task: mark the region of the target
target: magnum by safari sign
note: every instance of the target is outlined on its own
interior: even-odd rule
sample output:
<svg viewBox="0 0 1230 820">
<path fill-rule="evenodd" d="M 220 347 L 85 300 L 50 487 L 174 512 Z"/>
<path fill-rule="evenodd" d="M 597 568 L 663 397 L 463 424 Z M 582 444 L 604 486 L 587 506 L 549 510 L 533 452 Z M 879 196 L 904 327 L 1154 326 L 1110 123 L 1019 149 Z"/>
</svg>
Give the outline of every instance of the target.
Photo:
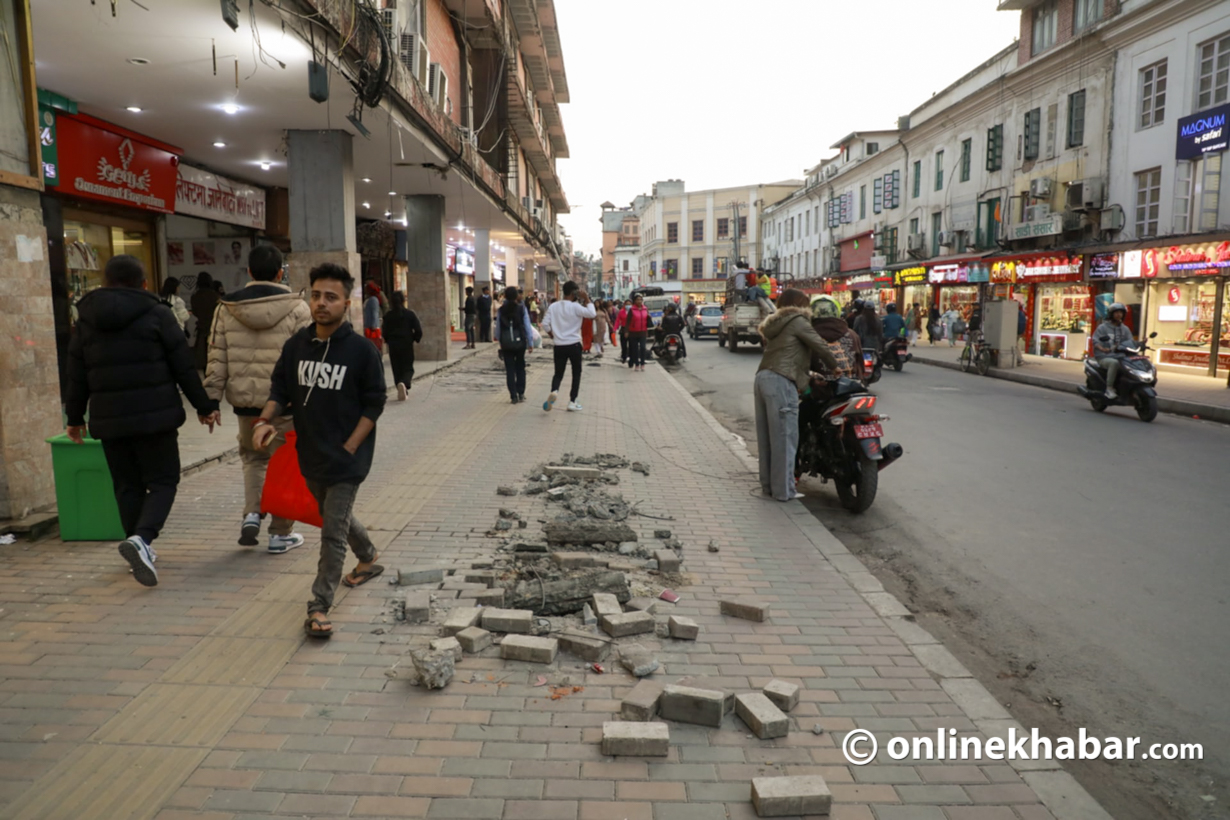
<svg viewBox="0 0 1230 820">
<path fill-rule="evenodd" d="M 1224 105 L 1180 119 L 1177 125 L 1176 159 L 1181 160 L 1199 159 L 1205 153 L 1226 151 L 1230 144 L 1230 129 L 1227 124 L 1230 117 L 1230 105 Z"/>
<path fill-rule="evenodd" d="M 174 213 L 178 151 L 92 117 L 61 114 L 56 117 L 60 184 L 61 193 L 162 213 Z"/>
</svg>

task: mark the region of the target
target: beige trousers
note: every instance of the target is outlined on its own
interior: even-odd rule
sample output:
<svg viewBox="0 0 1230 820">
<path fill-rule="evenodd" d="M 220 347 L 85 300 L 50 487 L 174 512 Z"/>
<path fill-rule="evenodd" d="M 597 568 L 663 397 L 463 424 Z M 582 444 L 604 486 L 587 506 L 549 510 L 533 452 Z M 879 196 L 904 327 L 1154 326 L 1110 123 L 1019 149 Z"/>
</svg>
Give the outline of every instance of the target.
<svg viewBox="0 0 1230 820">
<path fill-rule="evenodd" d="M 277 431 L 276 435 L 265 451 L 259 451 L 253 445 L 253 423 L 257 417 L 247 416 L 237 416 L 239 430 L 238 439 L 245 489 L 244 515 L 261 512 L 261 498 L 267 468 L 270 458 L 286 441 L 285 433 L 293 429 L 293 419 L 289 416 L 274 419 L 272 423 Z M 294 522 L 283 518 L 272 517 L 268 530 L 270 535 L 289 535 L 292 531 Z"/>
</svg>

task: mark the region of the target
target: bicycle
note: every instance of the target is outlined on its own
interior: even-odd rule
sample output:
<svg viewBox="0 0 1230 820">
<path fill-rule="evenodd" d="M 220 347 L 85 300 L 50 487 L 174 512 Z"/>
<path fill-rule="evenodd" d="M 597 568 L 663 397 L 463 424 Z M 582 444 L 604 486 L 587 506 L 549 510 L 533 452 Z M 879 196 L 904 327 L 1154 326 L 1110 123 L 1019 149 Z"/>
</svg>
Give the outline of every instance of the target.
<svg viewBox="0 0 1230 820">
<path fill-rule="evenodd" d="M 968 373 L 972 366 L 981 375 L 986 375 L 991 365 L 991 352 L 990 345 L 986 340 L 983 331 L 979 330 L 967 335 L 966 344 L 961 353 L 959 361 L 961 370 Z"/>
</svg>

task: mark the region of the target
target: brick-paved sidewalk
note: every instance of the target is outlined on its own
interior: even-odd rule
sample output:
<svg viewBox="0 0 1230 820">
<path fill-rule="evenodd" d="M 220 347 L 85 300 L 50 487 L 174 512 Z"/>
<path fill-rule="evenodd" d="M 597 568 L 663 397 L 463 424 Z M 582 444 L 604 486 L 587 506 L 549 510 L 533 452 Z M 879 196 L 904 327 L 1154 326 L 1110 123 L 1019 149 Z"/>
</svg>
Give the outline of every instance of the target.
<svg viewBox="0 0 1230 820">
<path fill-rule="evenodd" d="M 224 464 L 187 477 L 159 552 L 160 586 L 149 590 L 134 583 L 113 545 L 51 542 L 9 546 L 0 557 L 0 817 L 12 818 L 105 818 L 392 817 L 601 820 L 699 820 L 752 817 L 749 779 L 772 774 L 822 774 L 834 793 L 833 817 L 848 820 L 1031 820 L 1107 816 L 1053 763 L 896 763 L 883 756 L 864 768 L 847 765 L 838 746 L 846 731 L 864 727 L 881 738 L 948 728 L 1003 736 L 1015 722 L 801 506 L 757 498 L 757 482 L 720 427 L 659 367 L 638 375 L 611 363 L 585 368 L 584 413 L 541 412 L 550 359 L 531 355 L 529 404 L 510 406 L 490 353 L 439 376 L 404 404 L 391 404 L 380 424 L 376 467 L 360 495 L 360 509 L 390 568 L 462 563 L 490 556 L 496 543 L 485 536 L 503 505 L 535 514 L 539 499 L 497 497 L 496 485 L 516 483 L 531 465 L 567 453 L 615 452 L 653 465 L 648 478 L 625 470 L 617 490 L 646 510 L 676 516 L 670 527 L 685 544 L 686 585 L 676 611 L 701 623 L 696 643 L 641 636 L 663 662 L 658 681 L 698 674 L 740 692 L 778 677 L 804 687 L 787 739 L 758 741 L 731 715 L 720 730 L 672 723 L 669 758 L 604 758 L 598 744 L 602 721 L 610 720 L 635 681 L 618 666 L 599 676 L 563 652 L 551 667 L 500 660 L 495 649 L 459 662 L 457 678 L 445 691 L 428 692 L 383 675 L 412 635 L 432 630 L 388 623 L 389 586 L 382 580 L 345 594 L 332 616 L 338 632 L 331 641 L 306 643 L 300 631 L 316 558 L 316 532 L 301 550 L 279 557 L 235 546 L 242 496 L 237 465 Z M 719 594 L 756 593 L 773 604 L 772 620 L 762 625 L 719 615 Z M 585 689 L 555 701 L 533 683 L 541 674 Z M 646 541 L 663 523 L 638 516 L 630 521 Z"/>
</svg>

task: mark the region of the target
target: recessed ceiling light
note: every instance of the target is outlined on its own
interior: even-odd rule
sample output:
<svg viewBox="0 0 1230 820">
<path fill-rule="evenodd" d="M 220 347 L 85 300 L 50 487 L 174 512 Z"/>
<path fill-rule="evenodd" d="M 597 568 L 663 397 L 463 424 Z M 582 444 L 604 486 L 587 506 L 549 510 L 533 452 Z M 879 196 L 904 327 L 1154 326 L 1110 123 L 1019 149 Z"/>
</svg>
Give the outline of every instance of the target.
<svg viewBox="0 0 1230 820">
<path fill-rule="evenodd" d="M 387 193 L 390 196 L 397 196 L 397 192 L 395 191 L 391 191 Z"/>
<path fill-rule="evenodd" d="M 372 182 L 371 178 L 370 178 L 365 177 L 360 180 L 365 183 L 370 183 Z"/>
<path fill-rule="evenodd" d="M 233 104 L 225 104 L 220 107 L 226 113 L 232 115 L 237 113 L 240 109 L 239 105 Z"/>
<path fill-rule="evenodd" d="M 128 58 L 127 62 L 133 65 L 138 66 L 143 66 L 147 65 L 151 62 L 148 58 L 138 57 Z"/>
<path fill-rule="evenodd" d="M 213 146 L 217 148 L 222 148 L 226 147 L 225 142 L 219 141 L 213 141 Z"/>
<path fill-rule="evenodd" d="M 370 209 L 371 205 L 370 202 L 362 202 L 362 207 L 366 209 Z"/>
<path fill-rule="evenodd" d="M 144 110 L 142 108 L 135 106 L 127 106 L 126 110 L 133 113 L 140 113 Z"/>
<path fill-rule="evenodd" d="M 270 162 L 265 161 L 260 163 L 260 166 L 262 170 L 266 171 L 270 170 L 271 166 Z"/>
</svg>

